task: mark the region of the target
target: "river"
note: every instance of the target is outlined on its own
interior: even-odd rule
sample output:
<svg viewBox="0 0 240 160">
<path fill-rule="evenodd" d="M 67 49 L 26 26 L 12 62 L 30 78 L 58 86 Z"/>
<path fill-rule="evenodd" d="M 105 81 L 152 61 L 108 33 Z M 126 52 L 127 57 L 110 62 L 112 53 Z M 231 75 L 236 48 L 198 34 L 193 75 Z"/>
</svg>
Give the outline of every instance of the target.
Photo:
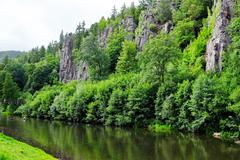
<svg viewBox="0 0 240 160">
<path fill-rule="evenodd" d="M 25 120 L 18 117 L 12 117 L 0 116 L 0 130 L 6 134 L 27 143 L 40 148 L 53 155 L 63 160 L 240 160 L 240 146 L 233 144 L 223 142 L 210 136 L 200 136 L 188 134 L 158 135 L 152 133 L 145 129 L 133 128 L 126 129 L 100 126 L 96 126 L 52 121 L 33 119 L 29 119 Z"/>
</svg>

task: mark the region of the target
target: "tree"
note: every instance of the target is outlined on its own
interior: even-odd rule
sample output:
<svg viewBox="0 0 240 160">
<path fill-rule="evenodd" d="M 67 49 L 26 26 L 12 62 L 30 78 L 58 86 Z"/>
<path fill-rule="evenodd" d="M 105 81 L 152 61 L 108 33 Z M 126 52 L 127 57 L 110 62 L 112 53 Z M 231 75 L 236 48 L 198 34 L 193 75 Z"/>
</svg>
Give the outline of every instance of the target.
<svg viewBox="0 0 240 160">
<path fill-rule="evenodd" d="M 123 48 L 121 53 L 120 54 L 119 59 L 117 65 L 117 69 L 116 67 L 117 72 L 122 73 L 126 73 L 133 70 L 137 66 L 135 57 L 136 57 L 137 52 L 137 48 L 135 42 L 131 41 L 125 41 L 123 44 Z"/>
<path fill-rule="evenodd" d="M 3 85 L 2 92 L 2 96 L 3 104 L 13 106 L 11 105 L 16 105 L 17 103 L 17 99 L 19 95 L 19 90 L 16 83 L 14 82 L 12 77 L 10 73 L 6 73 L 5 75 L 5 79 Z"/>
<path fill-rule="evenodd" d="M 86 33 L 85 25 L 85 21 L 81 22 L 83 23 L 79 23 L 76 29 L 74 39 L 74 44 L 75 48 L 80 49 L 81 45 L 82 42 L 84 37 L 85 37 L 87 32 Z"/>
<path fill-rule="evenodd" d="M 103 32 L 104 30 L 107 26 L 107 22 L 104 17 L 102 17 L 98 25 L 100 32 Z"/>
<path fill-rule="evenodd" d="M 111 18 L 114 20 L 116 19 L 118 12 L 117 14 L 117 10 L 115 6 L 115 4 L 112 10 Z"/>
<path fill-rule="evenodd" d="M 156 9 L 154 10 L 158 21 L 161 23 L 163 23 L 167 22 L 167 21 L 172 19 L 172 13 L 171 4 L 170 0 L 162 0 L 158 1 L 158 2 L 156 6 Z"/>
<path fill-rule="evenodd" d="M 139 3 L 140 3 L 140 7 L 146 9 L 146 8 L 150 8 L 154 6 L 154 4 L 155 0 L 140 0 Z"/>
<path fill-rule="evenodd" d="M 51 41 L 47 47 L 47 53 L 52 54 L 56 54 L 59 50 L 59 45 L 57 41 L 52 41 L 52 43 Z"/>
<path fill-rule="evenodd" d="M 194 21 L 189 21 L 185 19 L 186 20 L 180 21 L 179 21 L 174 30 L 174 33 L 177 41 L 179 45 L 179 46 L 182 50 L 186 48 L 191 41 L 195 38 L 194 29 L 195 25 Z"/>
<path fill-rule="evenodd" d="M 177 46 L 177 44 L 173 36 L 171 36 L 168 34 L 162 32 L 156 37 L 150 40 L 144 47 L 144 49 L 140 57 L 141 67 L 144 73 L 151 77 L 151 80 L 164 83 L 165 77 L 167 73 L 167 68 L 169 64 L 173 64 L 177 62 L 177 58 L 180 52 Z"/>
<path fill-rule="evenodd" d="M 84 39 L 80 50 L 80 60 L 87 63 L 90 67 L 91 72 L 92 72 L 90 76 L 91 77 L 94 79 L 100 79 L 106 74 L 108 66 L 108 59 L 106 55 L 105 55 L 103 51 L 99 46 L 98 41 L 96 36 L 92 34 L 89 35 L 89 36 Z"/>
<path fill-rule="evenodd" d="M 64 41 L 64 34 L 63 29 L 60 34 L 59 41 L 59 49 L 62 50 Z"/>
<path fill-rule="evenodd" d="M 25 86 L 27 78 L 26 75 L 24 65 L 23 65 L 19 62 L 15 60 L 12 60 L 11 63 L 8 64 L 5 69 L 7 71 L 10 73 L 11 73 L 13 79 L 17 84 L 20 89 L 23 90 L 24 86 Z"/>
<path fill-rule="evenodd" d="M 120 31 L 116 31 L 111 34 L 108 40 L 108 42 L 106 50 L 106 54 L 109 56 L 110 60 L 110 71 L 113 72 L 115 71 L 117 62 L 118 60 L 118 58 L 122 49 L 122 43 L 123 43 L 125 38 L 125 34 L 123 30 L 123 29 L 118 30 Z"/>
<path fill-rule="evenodd" d="M 123 19 L 125 15 L 125 13 L 127 8 L 125 3 L 124 3 L 121 9 L 120 14 Z"/>
<path fill-rule="evenodd" d="M 202 18 L 207 16 L 207 5 L 206 0 L 182 0 L 180 8 L 173 13 L 173 19 L 175 22 L 180 21 L 186 18 L 189 18 L 191 20 L 198 20 Z"/>
</svg>

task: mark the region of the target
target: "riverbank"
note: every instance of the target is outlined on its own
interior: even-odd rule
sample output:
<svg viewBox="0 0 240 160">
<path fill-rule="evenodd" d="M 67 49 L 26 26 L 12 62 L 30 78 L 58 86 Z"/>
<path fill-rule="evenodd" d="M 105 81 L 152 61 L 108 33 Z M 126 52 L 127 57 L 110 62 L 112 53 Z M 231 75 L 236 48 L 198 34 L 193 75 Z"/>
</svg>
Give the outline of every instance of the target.
<svg viewBox="0 0 240 160">
<path fill-rule="evenodd" d="M 48 154 L 41 150 L 37 148 L 35 148 L 29 145 L 18 141 L 10 137 L 3 135 L 5 134 L 0 133 L 0 160 L 57 160 L 57 159 Z"/>
</svg>

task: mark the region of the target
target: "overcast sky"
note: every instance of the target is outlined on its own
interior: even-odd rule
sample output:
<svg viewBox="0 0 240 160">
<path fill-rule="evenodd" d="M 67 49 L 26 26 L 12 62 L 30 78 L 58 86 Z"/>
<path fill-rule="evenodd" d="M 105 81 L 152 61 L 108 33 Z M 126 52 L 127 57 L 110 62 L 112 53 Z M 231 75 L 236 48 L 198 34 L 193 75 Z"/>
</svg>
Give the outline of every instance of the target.
<svg viewBox="0 0 240 160">
<path fill-rule="evenodd" d="M 102 16 L 109 17 L 112 9 L 115 4 L 117 9 L 120 9 L 124 1 L 128 7 L 133 1 L 138 5 L 138 0 L 0 0 L 0 51 L 5 50 L 18 50 L 25 51 L 29 50 L 34 47 L 43 45 L 47 45 L 50 41 L 54 40 L 58 40 L 60 33 L 62 29 L 66 32 L 74 32 L 76 27 L 79 22 L 85 20 L 88 27 L 93 23 L 98 21 Z"/>
</svg>

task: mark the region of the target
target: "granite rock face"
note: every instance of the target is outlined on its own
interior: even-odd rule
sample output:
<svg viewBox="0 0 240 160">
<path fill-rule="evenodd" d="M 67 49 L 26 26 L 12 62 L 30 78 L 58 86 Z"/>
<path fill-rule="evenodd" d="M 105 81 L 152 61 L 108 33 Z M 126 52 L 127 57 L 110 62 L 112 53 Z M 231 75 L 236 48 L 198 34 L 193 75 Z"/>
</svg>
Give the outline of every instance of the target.
<svg viewBox="0 0 240 160">
<path fill-rule="evenodd" d="M 88 79 L 89 77 L 89 67 L 87 63 L 83 62 L 79 62 L 78 64 L 74 64 L 73 57 L 72 58 L 73 42 L 73 37 L 71 33 L 65 36 L 65 38 L 62 51 L 61 50 L 60 65 L 60 71 L 59 75 L 60 77 L 60 81 L 64 83 L 67 83 L 73 80 L 84 81 Z"/>
<path fill-rule="evenodd" d="M 126 39 L 129 40 L 133 40 L 135 36 L 135 31 L 137 26 L 135 22 L 134 23 L 134 18 L 132 16 L 128 16 L 124 19 L 126 20 L 122 20 L 122 24 L 126 32 L 128 33 Z"/>
<path fill-rule="evenodd" d="M 111 26 L 107 26 L 104 30 L 104 31 L 99 33 L 98 39 L 100 47 L 106 48 L 107 46 L 108 39 L 110 35 L 113 31 L 113 27 Z"/>
<path fill-rule="evenodd" d="M 206 71 L 221 71 L 222 69 L 222 54 L 223 50 L 227 47 L 230 42 L 230 38 L 226 30 L 233 15 L 233 12 L 234 0 L 221 0 L 221 3 L 220 14 L 217 16 L 214 28 L 212 35 L 212 37 L 209 41 L 207 45 L 205 60 L 206 60 Z M 216 6 L 216 4 L 213 5 Z"/>
<path fill-rule="evenodd" d="M 143 48 L 144 45 L 148 40 L 151 36 L 153 37 L 157 35 L 156 31 L 152 29 L 154 28 L 153 27 L 157 28 L 157 23 L 154 17 L 154 14 L 150 11 L 149 10 L 144 13 L 143 14 L 143 19 L 139 22 L 140 32 L 136 38 L 136 42 L 137 46 L 140 51 L 144 49 Z"/>
<path fill-rule="evenodd" d="M 139 26 L 138 31 L 140 33 L 135 33 L 137 34 L 136 39 L 136 43 L 139 50 L 142 51 L 143 49 L 144 44 L 151 38 L 156 36 L 157 35 L 159 31 L 163 31 L 167 33 L 168 33 L 173 29 L 173 25 L 171 21 L 167 22 L 163 24 L 160 24 L 156 19 L 154 16 L 153 12 L 150 10 L 148 10 L 143 13 L 143 19 L 139 22 Z"/>
<path fill-rule="evenodd" d="M 62 51 L 61 50 L 60 61 L 60 71 L 59 75 L 60 81 L 66 83 L 72 81 L 70 80 L 75 80 L 77 79 L 76 72 L 76 67 L 73 62 L 72 56 L 73 44 L 73 37 L 71 33 L 65 36 L 65 38 Z"/>
<path fill-rule="evenodd" d="M 83 81 L 89 80 L 88 79 L 90 75 L 89 74 L 89 67 L 87 63 L 85 62 L 81 62 L 79 66 L 78 65 L 77 74 L 77 79 Z"/>
</svg>

